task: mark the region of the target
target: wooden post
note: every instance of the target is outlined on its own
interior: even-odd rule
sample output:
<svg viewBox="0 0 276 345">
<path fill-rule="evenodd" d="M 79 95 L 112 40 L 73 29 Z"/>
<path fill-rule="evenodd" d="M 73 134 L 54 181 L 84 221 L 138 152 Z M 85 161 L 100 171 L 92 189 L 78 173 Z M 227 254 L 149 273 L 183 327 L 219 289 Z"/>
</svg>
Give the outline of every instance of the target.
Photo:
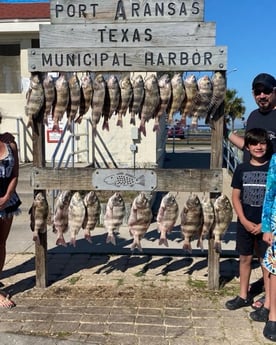
<svg viewBox="0 0 276 345">
<path fill-rule="evenodd" d="M 218 168 L 222 168 L 223 158 L 223 133 L 224 115 L 221 115 L 219 119 L 214 122 L 214 127 L 212 131 L 211 144 L 211 158 L 210 167 L 211 169 Z M 215 251 L 214 246 L 214 238 L 210 238 L 208 242 L 208 285 L 209 289 L 214 290 L 219 290 L 219 272 L 220 254 Z M 218 114 L 224 114 L 224 104 L 218 109 Z M 218 196 L 211 192 L 210 198 L 213 199 Z"/>
<path fill-rule="evenodd" d="M 45 232 L 39 234 L 40 243 L 35 245 L 35 257 L 36 279 L 36 287 L 43 288 L 47 287 L 47 226 Z M 35 123 L 33 130 L 33 166 L 42 168 L 45 167 L 45 138 L 44 125 L 41 123 Z M 38 191 L 34 189 L 34 196 Z M 40 190 L 40 192 L 46 193 L 46 191 Z"/>
</svg>

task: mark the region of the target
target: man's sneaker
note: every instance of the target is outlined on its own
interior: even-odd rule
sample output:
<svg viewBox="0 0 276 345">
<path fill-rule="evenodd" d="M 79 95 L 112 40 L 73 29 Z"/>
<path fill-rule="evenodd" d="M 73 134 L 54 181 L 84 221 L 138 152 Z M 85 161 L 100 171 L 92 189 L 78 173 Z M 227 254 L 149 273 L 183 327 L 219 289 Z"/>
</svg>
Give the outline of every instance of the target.
<svg viewBox="0 0 276 345">
<path fill-rule="evenodd" d="M 249 314 L 250 318 L 254 321 L 261 322 L 267 322 L 268 320 L 269 310 L 263 306 L 263 307 L 260 308 L 254 311 Z"/>
<path fill-rule="evenodd" d="M 253 300 L 251 297 L 249 297 L 246 299 L 241 298 L 240 296 L 236 296 L 234 299 L 227 301 L 225 305 L 227 309 L 231 310 L 235 310 L 243 307 L 250 306 L 252 304 Z"/>
</svg>

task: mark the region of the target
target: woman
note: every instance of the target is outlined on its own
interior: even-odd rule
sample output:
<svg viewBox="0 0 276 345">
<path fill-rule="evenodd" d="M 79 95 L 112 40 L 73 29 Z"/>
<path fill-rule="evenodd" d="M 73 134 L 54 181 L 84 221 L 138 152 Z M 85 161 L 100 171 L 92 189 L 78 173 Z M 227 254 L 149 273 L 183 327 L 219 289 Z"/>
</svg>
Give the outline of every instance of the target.
<svg viewBox="0 0 276 345">
<path fill-rule="evenodd" d="M 6 244 L 13 220 L 13 216 L 20 213 L 19 207 L 21 202 L 16 192 L 16 188 L 18 181 L 19 166 L 17 146 L 12 135 L 8 133 L 0 135 L 0 273 L 2 272 L 6 257 Z M 0 307 L 11 308 L 15 306 L 15 304 L 4 291 L 0 291 Z M 2 119 L 1 114 L 0 115 L 0 124 Z"/>
</svg>

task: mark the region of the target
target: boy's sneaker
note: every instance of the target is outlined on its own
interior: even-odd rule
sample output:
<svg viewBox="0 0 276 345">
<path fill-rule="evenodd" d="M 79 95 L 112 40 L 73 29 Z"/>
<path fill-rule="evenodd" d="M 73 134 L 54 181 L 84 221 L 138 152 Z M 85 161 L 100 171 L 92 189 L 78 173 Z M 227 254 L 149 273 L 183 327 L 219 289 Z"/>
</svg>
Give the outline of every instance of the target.
<svg viewBox="0 0 276 345">
<path fill-rule="evenodd" d="M 269 310 L 263 306 L 263 307 L 260 308 L 254 311 L 249 314 L 250 318 L 254 321 L 261 322 L 267 322 L 268 320 Z"/>
<path fill-rule="evenodd" d="M 252 304 L 253 300 L 253 298 L 251 297 L 246 298 L 248 299 L 244 299 L 239 296 L 236 296 L 234 299 L 227 301 L 225 305 L 227 309 L 231 310 L 235 310 L 243 307 L 250 306 Z"/>
</svg>

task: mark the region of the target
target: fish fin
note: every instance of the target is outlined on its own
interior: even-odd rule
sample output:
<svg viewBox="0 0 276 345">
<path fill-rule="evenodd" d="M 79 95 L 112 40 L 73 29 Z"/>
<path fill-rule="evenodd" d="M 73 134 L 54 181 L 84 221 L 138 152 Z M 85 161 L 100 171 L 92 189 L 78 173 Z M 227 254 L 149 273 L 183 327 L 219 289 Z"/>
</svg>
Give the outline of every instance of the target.
<svg viewBox="0 0 276 345">
<path fill-rule="evenodd" d="M 132 243 L 130 248 L 132 252 L 133 251 L 134 251 L 135 248 L 137 248 L 141 253 L 143 250 L 141 246 L 141 244 L 139 238 L 134 237 L 133 243 Z"/>
<path fill-rule="evenodd" d="M 190 242 L 186 243 L 188 242 L 184 242 L 183 247 L 183 249 L 187 251 L 187 252 L 191 254 L 192 252 L 192 248 Z"/>
<path fill-rule="evenodd" d="M 56 243 L 56 245 L 60 246 L 67 247 L 67 245 L 63 236 L 62 237 L 58 237 Z"/>
<path fill-rule="evenodd" d="M 199 238 L 197 242 L 197 248 L 200 248 L 203 253 L 203 251 L 204 250 L 202 238 Z"/>
<path fill-rule="evenodd" d="M 92 243 L 92 238 L 90 234 L 91 233 L 85 233 L 84 238 L 90 243 Z"/>
<path fill-rule="evenodd" d="M 110 235 L 109 233 L 106 239 L 106 243 L 112 243 L 115 247 L 116 243 L 115 236 L 112 234 Z"/>
<path fill-rule="evenodd" d="M 167 238 L 160 238 L 159 241 L 159 245 L 162 245 L 163 244 L 167 247 L 169 247 Z"/>
<path fill-rule="evenodd" d="M 76 238 L 72 237 L 70 241 L 70 245 L 72 245 L 75 249 L 76 245 Z"/>
</svg>

